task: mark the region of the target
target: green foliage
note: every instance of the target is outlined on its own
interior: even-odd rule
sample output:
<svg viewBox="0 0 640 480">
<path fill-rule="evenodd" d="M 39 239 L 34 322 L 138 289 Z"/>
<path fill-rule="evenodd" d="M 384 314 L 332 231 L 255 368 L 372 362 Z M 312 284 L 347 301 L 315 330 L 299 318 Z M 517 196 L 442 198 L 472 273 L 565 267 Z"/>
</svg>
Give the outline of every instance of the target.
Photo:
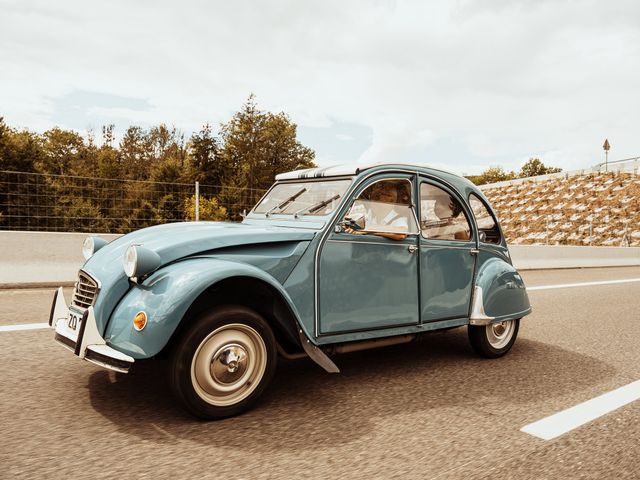
<svg viewBox="0 0 640 480">
<path fill-rule="evenodd" d="M 41 134 L 11 129 L 0 116 L 0 215 L 8 228 L 55 230 L 78 230 L 124 232 L 158 223 L 192 218 L 194 182 L 199 181 L 207 198 L 201 197 L 201 218 L 219 220 L 228 218 L 237 219 L 241 210 L 250 209 L 272 183 L 276 174 L 286 171 L 314 166 L 314 151 L 297 142 L 296 127 L 286 114 L 260 111 L 252 94 L 239 111 L 215 133 L 210 125 L 206 124 L 186 141 L 183 133 L 164 124 L 145 129 L 139 126 L 128 126 L 117 143 L 115 125 L 106 125 L 101 128 L 102 143 L 96 146 L 92 131 L 85 138 L 77 132 L 55 127 Z M 24 172 L 44 175 L 27 175 L 12 172 Z"/>
<path fill-rule="evenodd" d="M 255 102 L 255 98 L 252 94 L 245 103 L 240 111 L 236 113 L 230 121 L 220 127 L 223 144 L 220 155 L 229 175 L 227 183 L 237 189 L 226 193 L 230 199 L 245 205 L 253 205 L 259 200 L 264 190 L 270 186 L 277 173 L 291 170 L 314 167 L 315 152 L 297 142 L 296 135 L 297 126 L 283 113 L 275 114 L 259 110 Z"/>
<path fill-rule="evenodd" d="M 200 131 L 192 135 L 189 141 L 188 147 L 190 166 L 193 173 L 192 179 L 201 183 L 211 185 L 222 185 L 226 179 L 226 171 L 224 162 L 219 154 L 219 146 L 217 138 L 215 137 L 209 124 L 205 124 Z"/>
<path fill-rule="evenodd" d="M 131 211 L 131 213 L 124 218 L 123 231 L 130 231 L 153 225 L 159 223 L 159 220 L 156 215 L 156 210 L 149 201 L 142 200 L 139 205 Z"/>
<path fill-rule="evenodd" d="M 517 178 L 522 178 L 561 172 L 562 168 L 550 167 L 546 167 L 541 160 L 534 158 L 530 158 L 523 166 L 517 174 L 512 171 L 507 172 L 501 166 L 492 166 L 479 175 L 466 177 L 471 181 L 477 185 L 487 184 L 510 180 Z"/>
<path fill-rule="evenodd" d="M 216 198 L 206 198 L 200 195 L 199 202 L 199 220 L 218 221 L 223 221 L 228 219 L 227 210 L 222 206 L 221 206 Z M 184 219 L 190 221 L 195 221 L 195 194 L 184 201 Z"/>
<path fill-rule="evenodd" d="M 83 137 L 76 132 L 62 129 L 55 127 L 43 133 L 43 150 L 44 154 L 36 165 L 37 171 L 60 175 L 79 175 L 92 176 L 96 174 L 93 162 L 88 162 L 88 146 L 85 145 Z"/>
<path fill-rule="evenodd" d="M 516 178 L 516 174 L 512 171 L 506 173 L 503 168 L 499 166 L 492 166 L 479 175 L 467 177 L 477 185 L 493 183 L 509 180 Z"/>
<path fill-rule="evenodd" d="M 540 159 L 536 158 L 530 158 L 523 166 L 520 171 L 518 176 L 521 178 L 530 177 L 548 174 L 561 172 L 563 170 L 561 168 L 553 167 L 546 167 Z"/>
<path fill-rule="evenodd" d="M 0 170 L 7 171 L 33 172 L 35 163 L 42 161 L 43 152 L 41 139 L 35 134 L 25 131 L 17 131 L 8 127 L 5 123 L 2 117 L 0 117 Z"/>
<path fill-rule="evenodd" d="M 62 230 L 71 231 L 80 227 L 81 230 L 91 232 L 108 232 L 108 222 L 103 219 L 99 208 L 90 201 L 82 198 L 75 198 L 71 199 L 64 197 L 59 202 L 54 208 L 53 212 L 55 216 L 60 218 Z"/>
</svg>

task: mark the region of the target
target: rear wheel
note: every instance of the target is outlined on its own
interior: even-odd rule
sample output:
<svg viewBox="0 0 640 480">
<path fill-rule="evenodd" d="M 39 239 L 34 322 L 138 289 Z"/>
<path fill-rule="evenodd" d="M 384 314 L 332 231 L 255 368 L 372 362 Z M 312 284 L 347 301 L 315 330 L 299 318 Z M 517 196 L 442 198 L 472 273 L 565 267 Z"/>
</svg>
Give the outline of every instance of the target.
<svg viewBox="0 0 640 480">
<path fill-rule="evenodd" d="M 201 315 L 177 343 L 172 355 L 170 369 L 170 383 L 176 395 L 191 414 L 204 419 L 220 419 L 238 414 L 250 408 L 262 393 L 272 378 L 275 371 L 277 352 L 273 333 L 262 317 L 252 310 L 239 306 L 223 306 Z"/>
<path fill-rule="evenodd" d="M 480 355 L 489 358 L 497 358 L 506 354 L 512 347 L 517 337 L 520 319 L 508 320 L 501 322 L 494 323 L 484 326 L 475 326 L 469 325 L 468 330 L 468 334 L 469 340 L 474 350 Z"/>
</svg>

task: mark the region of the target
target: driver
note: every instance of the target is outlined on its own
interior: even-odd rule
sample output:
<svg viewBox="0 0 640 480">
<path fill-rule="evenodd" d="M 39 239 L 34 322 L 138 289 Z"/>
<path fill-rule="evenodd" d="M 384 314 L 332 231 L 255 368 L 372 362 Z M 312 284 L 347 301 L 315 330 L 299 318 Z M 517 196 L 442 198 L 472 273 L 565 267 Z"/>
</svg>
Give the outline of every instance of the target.
<svg viewBox="0 0 640 480">
<path fill-rule="evenodd" d="M 370 187 L 369 198 L 371 202 L 370 207 L 366 209 L 365 216 L 366 225 L 384 227 L 393 227 L 394 230 L 407 231 L 408 233 L 409 227 L 408 222 L 406 217 L 402 215 L 398 208 L 398 186 L 390 181 L 380 181 Z M 362 230 L 357 230 L 347 227 L 344 231 L 351 234 L 371 234 L 395 240 L 403 240 L 408 236 L 403 233 L 377 232 Z"/>
</svg>

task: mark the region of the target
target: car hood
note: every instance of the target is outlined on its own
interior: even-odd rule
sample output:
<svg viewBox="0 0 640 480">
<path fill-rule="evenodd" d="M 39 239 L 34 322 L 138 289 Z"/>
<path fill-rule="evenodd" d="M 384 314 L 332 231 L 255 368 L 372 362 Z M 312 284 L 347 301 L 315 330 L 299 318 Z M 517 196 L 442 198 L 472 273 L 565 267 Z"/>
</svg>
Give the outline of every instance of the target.
<svg viewBox="0 0 640 480">
<path fill-rule="evenodd" d="M 226 222 L 186 222 L 160 225 L 139 230 L 120 237 L 101 248 L 86 264 L 90 269 L 94 263 L 102 263 L 116 259 L 121 262 L 123 255 L 130 244 L 141 245 L 157 253 L 164 264 L 180 258 L 202 253 L 207 253 L 220 248 L 242 245 L 289 241 L 297 241 L 310 240 L 316 232 L 308 229 L 287 228 L 274 226 L 260 226 Z"/>
<path fill-rule="evenodd" d="M 94 306 L 98 327 L 104 326 L 111 311 L 129 288 L 128 280 L 123 270 L 122 258 L 130 244 L 141 245 L 155 252 L 160 256 L 162 265 L 187 257 L 203 254 L 212 254 L 220 249 L 244 245 L 271 244 L 282 242 L 309 241 L 314 237 L 316 230 L 222 222 L 185 222 L 155 226 L 136 231 L 120 237 L 104 246 L 86 261 L 82 269 L 97 280 L 101 291 Z"/>
</svg>

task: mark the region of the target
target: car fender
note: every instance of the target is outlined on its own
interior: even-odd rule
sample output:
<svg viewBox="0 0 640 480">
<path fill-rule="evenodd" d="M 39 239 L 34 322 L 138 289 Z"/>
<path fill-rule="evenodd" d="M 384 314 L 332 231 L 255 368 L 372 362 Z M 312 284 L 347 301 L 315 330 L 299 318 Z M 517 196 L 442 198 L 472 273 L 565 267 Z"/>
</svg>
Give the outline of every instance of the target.
<svg viewBox="0 0 640 480">
<path fill-rule="evenodd" d="M 470 324 L 475 325 L 480 325 L 507 320 L 519 319 L 531 312 L 531 307 L 523 279 L 514 267 L 504 260 L 496 256 L 492 256 L 488 258 L 482 258 L 476 274 L 475 285 L 470 318 Z"/>
<path fill-rule="evenodd" d="M 288 306 L 298 326 L 286 325 L 285 328 L 298 330 L 300 322 L 298 313 L 291 299 L 280 283 L 267 273 L 251 265 L 208 257 L 196 257 L 171 264 L 154 273 L 140 284 L 134 284 L 113 311 L 105 332 L 105 340 L 108 345 L 137 359 L 149 358 L 159 353 L 167 344 L 192 304 L 203 292 L 220 281 L 234 277 L 250 277 L 266 283 L 280 294 Z M 147 314 L 147 324 L 140 332 L 133 327 L 133 319 L 140 310 Z"/>
</svg>

